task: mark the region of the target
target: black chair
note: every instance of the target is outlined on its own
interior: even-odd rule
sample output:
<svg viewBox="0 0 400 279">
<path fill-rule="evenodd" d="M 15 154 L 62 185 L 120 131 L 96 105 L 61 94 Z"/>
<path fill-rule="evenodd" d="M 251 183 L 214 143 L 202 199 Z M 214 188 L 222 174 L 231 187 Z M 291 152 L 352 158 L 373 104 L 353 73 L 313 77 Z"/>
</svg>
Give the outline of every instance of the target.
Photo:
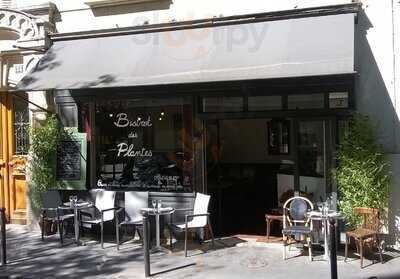
<svg viewBox="0 0 400 279">
<path fill-rule="evenodd" d="M 312 262 L 312 246 L 311 242 L 312 232 L 312 223 L 309 217 L 307 217 L 307 212 L 313 210 L 313 205 L 309 199 L 303 197 L 297 196 L 298 197 L 293 197 L 287 200 L 283 206 L 283 228 L 282 232 L 283 238 L 283 259 L 286 260 L 286 246 L 289 246 L 293 243 L 299 241 L 295 237 L 302 239 L 303 235 L 307 243 L 308 248 L 309 252 L 309 258 Z"/>
<path fill-rule="evenodd" d="M 42 194 L 43 207 L 41 210 L 41 237 L 44 241 L 45 231 L 44 233 L 45 227 L 46 222 L 53 224 L 57 226 L 60 238 L 61 245 L 63 245 L 63 238 L 65 230 L 64 230 L 69 221 L 70 222 L 73 223 L 74 218 L 74 214 L 68 209 L 62 209 L 58 207 L 62 205 L 61 197 L 59 192 L 55 190 L 51 191 L 48 191 Z"/>
<path fill-rule="evenodd" d="M 97 190 L 93 190 L 96 192 L 95 207 L 95 213 L 93 214 L 89 212 L 82 210 L 80 212 L 81 225 L 88 224 L 92 227 L 93 226 L 100 226 L 101 234 L 101 247 L 104 248 L 104 223 L 106 222 L 113 221 L 115 216 L 115 212 L 118 208 L 115 205 L 115 201 L 116 191 Z"/>
<path fill-rule="evenodd" d="M 136 230 L 140 238 L 142 239 L 142 234 L 139 229 L 143 224 L 143 216 L 140 210 L 144 208 L 148 207 L 148 196 L 149 196 L 148 192 L 141 192 L 127 191 L 124 195 L 124 207 L 117 210 L 115 218 L 116 228 L 117 249 L 119 249 L 119 243 L 120 245 L 119 236 L 119 232 L 121 227 L 125 227 L 129 225 L 134 226 L 134 233 L 133 237 L 135 237 Z M 119 219 L 121 213 L 123 213 L 123 221 L 120 222 Z"/>
</svg>

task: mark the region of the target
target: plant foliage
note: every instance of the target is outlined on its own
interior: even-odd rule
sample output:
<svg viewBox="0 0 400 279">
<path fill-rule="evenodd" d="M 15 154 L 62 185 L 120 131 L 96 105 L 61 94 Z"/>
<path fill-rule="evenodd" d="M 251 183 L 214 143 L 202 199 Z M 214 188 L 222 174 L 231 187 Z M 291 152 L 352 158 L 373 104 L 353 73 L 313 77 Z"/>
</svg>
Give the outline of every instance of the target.
<svg viewBox="0 0 400 279">
<path fill-rule="evenodd" d="M 339 195 L 339 207 L 341 211 L 345 216 L 350 226 L 355 227 L 361 221 L 353 213 L 353 207 L 366 207 L 377 208 L 383 214 L 387 208 L 388 202 L 390 176 L 389 163 L 381 147 L 376 141 L 375 132 L 375 128 L 368 117 L 360 114 L 354 114 L 350 120 L 348 127 L 342 136 L 337 157 L 338 161 L 338 166 L 334 172 L 334 176 L 338 185 Z"/>
<path fill-rule="evenodd" d="M 29 165 L 30 177 L 31 183 L 29 191 L 29 198 L 30 198 L 33 211 L 37 213 L 42 206 L 42 193 L 56 186 L 55 168 L 56 162 L 56 153 L 58 144 L 66 135 L 55 114 L 48 114 L 44 123 L 31 128 L 30 135 L 31 139 L 30 146 L 31 161 Z"/>
</svg>

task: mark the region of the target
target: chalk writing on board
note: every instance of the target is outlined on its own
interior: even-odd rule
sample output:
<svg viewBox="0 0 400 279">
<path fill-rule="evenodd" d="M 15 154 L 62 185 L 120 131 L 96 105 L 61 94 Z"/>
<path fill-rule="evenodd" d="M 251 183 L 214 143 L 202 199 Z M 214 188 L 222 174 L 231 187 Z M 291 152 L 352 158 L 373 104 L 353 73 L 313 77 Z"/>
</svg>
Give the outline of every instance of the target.
<svg viewBox="0 0 400 279">
<path fill-rule="evenodd" d="M 57 149 L 57 167 L 56 169 L 57 179 L 68 180 L 81 180 L 81 143 L 78 141 L 62 141 L 59 145 Z"/>
</svg>

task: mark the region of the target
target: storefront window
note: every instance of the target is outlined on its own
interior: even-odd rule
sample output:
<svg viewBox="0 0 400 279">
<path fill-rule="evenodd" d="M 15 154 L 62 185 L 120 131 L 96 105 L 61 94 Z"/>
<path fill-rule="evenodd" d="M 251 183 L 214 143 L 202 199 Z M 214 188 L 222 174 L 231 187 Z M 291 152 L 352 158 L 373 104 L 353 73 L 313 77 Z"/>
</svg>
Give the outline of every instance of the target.
<svg viewBox="0 0 400 279">
<path fill-rule="evenodd" d="M 248 100 L 248 110 L 251 111 L 262 111 L 277 110 L 281 110 L 282 108 L 282 96 L 278 95 L 274 96 L 259 96 L 249 97 Z"/>
<path fill-rule="evenodd" d="M 240 112 L 244 110 L 244 101 L 243 97 L 206 97 L 208 98 L 203 98 L 202 102 L 203 104 L 203 112 Z"/>
<path fill-rule="evenodd" d="M 325 94 L 304 94 L 302 95 L 294 94 L 288 96 L 288 109 L 292 110 L 297 109 L 320 109 L 324 108 L 325 98 Z"/>
<path fill-rule="evenodd" d="M 192 129 L 193 115 L 191 99 L 132 99 L 128 100 L 97 102 L 96 107 L 96 144 L 97 182 L 98 186 L 128 187 L 132 188 L 155 191 L 168 191 L 191 192 L 193 188 L 193 162 Z"/>
<path fill-rule="evenodd" d="M 325 163 L 325 122 L 321 120 L 322 121 L 303 121 L 299 122 L 298 147 L 299 155 L 299 171 L 301 176 L 322 177 L 326 174 L 324 173 Z"/>
<path fill-rule="evenodd" d="M 278 119 L 273 119 L 267 123 L 268 127 L 268 153 L 271 155 L 278 155 L 289 154 L 289 144 L 290 140 L 289 136 L 290 126 L 290 121 L 286 120 Z"/>
</svg>

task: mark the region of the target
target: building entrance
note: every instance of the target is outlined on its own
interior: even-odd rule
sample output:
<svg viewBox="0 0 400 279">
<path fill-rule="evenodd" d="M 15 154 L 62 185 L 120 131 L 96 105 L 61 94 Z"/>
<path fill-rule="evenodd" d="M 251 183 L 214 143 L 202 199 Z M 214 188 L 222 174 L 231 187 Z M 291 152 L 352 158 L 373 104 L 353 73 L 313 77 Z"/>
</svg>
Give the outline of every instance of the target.
<svg viewBox="0 0 400 279">
<path fill-rule="evenodd" d="M 216 232 L 220 235 L 245 234 L 265 234 L 265 213 L 279 206 L 278 181 L 281 175 L 293 175 L 293 162 L 289 158 L 289 130 L 280 134 L 282 143 L 281 155 L 273 155 L 273 136 L 279 136 L 271 132 L 272 119 L 231 119 L 229 120 L 215 120 L 206 122 L 207 137 L 206 142 L 206 157 L 207 191 L 212 197 L 211 211 L 213 215 L 213 224 Z"/>
<path fill-rule="evenodd" d="M 227 119 L 209 120 L 205 121 L 206 135 L 205 139 L 206 177 L 207 192 L 212 196 L 211 210 L 213 223 L 216 233 L 223 236 L 237 234 L 252 234 L 261 235 L 265 234 L 265 214 L 269 212 L 278 212 L 286 200 L 294 195 L 301 195 L 307 197 L 314 203 L 325 200 L 330 190 L 328 178 L 332 151 L 332 137 L 331 120 L 315 119 L 258 118 L 260 119 Z"/>
</svg>

